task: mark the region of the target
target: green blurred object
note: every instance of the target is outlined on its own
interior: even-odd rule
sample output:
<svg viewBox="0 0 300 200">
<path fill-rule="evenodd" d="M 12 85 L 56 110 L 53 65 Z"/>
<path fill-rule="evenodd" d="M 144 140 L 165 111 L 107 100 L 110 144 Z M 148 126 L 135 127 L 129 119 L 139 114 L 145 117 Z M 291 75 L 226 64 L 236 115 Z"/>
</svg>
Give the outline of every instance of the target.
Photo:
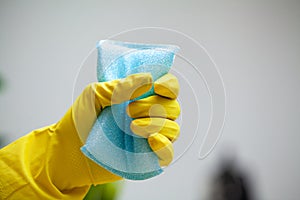
<svg viewBox="0 0 300 200">
<path fill-rule="evenodd" d="M 0 92 L 4 87 L 4 81 L 2 75 L 0 73 Z"/>
<path fill-rule="evenodd" d="M 0 136 L 0 148 L 4 147 L 4 142 L 5 144 L 3 136 L 1 134 Z"/>
<path fill-rule="evenodd" d="M 5 139 L 3 135 L 1 134 L 4 134 L 0 131 L 1 132 L 0 139 L 0 148 L 2 148 L 5 144 Z M 4 81 L 1 74 L 0 75 L 0 91 L 3 89 L 4 85 Z"/>
<path fill-rule="evenodd" d="M 89 191 L 85 197 L 84 200 L 116 200 L 121 188 L 121 184 L 122 184 L 120 181 L 118 182 L 103 184 L 95 186 L 91 186 L 91 187 Z"/>
</svg>

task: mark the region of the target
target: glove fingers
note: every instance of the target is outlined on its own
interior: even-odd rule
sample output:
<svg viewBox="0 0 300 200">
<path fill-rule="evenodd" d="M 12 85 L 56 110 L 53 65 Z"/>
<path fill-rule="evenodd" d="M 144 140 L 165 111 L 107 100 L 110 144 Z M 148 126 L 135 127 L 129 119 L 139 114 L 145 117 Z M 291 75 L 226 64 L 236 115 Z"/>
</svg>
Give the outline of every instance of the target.
<svg viewBox="0 0 300 200">
<path fill-rule="evenodd" d="M 127 106 L 127 114 L 132 118 L 156 117 L 167 118 L 173 120 L 174 120 L 179 116 L 180 112 L 180 108 L 179 103 L 175 100 L 168 99 L 157 95 L 156 95 L 132 102 Z"/>
<path fill-rule="evenodd" d="M 168 73 L 157 80 L 155 81 L 154 86 L 154 92 L 159 95 L 165 97 L 172 99 L 176 99 L 178 95 L 179 91 L 179 86 L 178 79 L 173 75 Z"/>
<path fill-rule="evenodd" d="M 160 166 L 165 166 L 169 165 L 172 161 L 173 160 L 174 152 L 173 146 L 171 142 L 168 138 L 161 134 L 157 133 L 157 134 L 152 135 L 148 138 L 148 142 L 152 150 L 155 152 L 159 159 Z"/>
<path fill-rule="evenodd" d="M 113 104 L 118 104 L 128 100 L 136 98 L 136 97 L 140 96 L 151 89 L 152 85 L 152 77 L 150 73 L 138 73 L 140 74 L 136 74 L 130 75 L 123 79 L 119 79 L 111 81 L 106 82 L 96 83 L 93 85 L 97 100 L 100 102 L 102 108 L 109 106 Z"/>
<path fill-rule="evenodd" d="M 159 133 L 165 136 L 172 142 L 173 142 L 177 139 L 179 135 L 180 129 L 179 125 L 175 122 L 171 120 L 160 118 L 140 118 L 132 121 L 130 127 L 133 132 L 134 133 L 142 137 L 147 138 L 151 135 L 158 133 Z"/>
</svg>

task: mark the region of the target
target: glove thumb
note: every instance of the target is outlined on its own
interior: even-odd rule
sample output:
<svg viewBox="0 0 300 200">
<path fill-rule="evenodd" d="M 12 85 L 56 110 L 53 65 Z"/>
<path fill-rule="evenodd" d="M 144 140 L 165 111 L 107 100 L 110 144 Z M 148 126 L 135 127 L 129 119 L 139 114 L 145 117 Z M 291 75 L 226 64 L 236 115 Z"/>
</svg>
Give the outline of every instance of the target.
<svg viewBox="0 0 300 200">
<path fill-rule="evenodd" d="M 79 96 L 74 103 L 72 107 L 72 114 L 74 125 L 80 138 L 83 143 L 85 143 L 87 137 L 98 115 L 100 114 L 101 110 L 108 106 L 121 103 L 125 101 L 133 99 L 138 97 L 150 90 L 152 87 L 152 77 L 150 73 L 141 73 L 137 74 L 130 75 L 123 79 L 117 79 L 112 81 L 104 82 L 99 82 L 93 83 L 88 85 Z"/>
</svg>

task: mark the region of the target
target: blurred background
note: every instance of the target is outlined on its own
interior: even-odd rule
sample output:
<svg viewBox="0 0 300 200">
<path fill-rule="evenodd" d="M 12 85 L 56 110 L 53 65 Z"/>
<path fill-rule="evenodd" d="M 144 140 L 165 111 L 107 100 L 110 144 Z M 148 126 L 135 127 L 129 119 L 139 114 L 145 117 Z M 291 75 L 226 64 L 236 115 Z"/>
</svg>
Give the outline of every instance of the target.
<svg viewBox="0 0 300 200">
<path fill-rule="evenodd" d="M 227 106 L 228 114 L 222 138 L 210 156 L 204 160 L 198 160 L 198 152 L 201 141 L 197 140 L 181 159 L 171 166 L 162 175 L 146 181 L 125 181 L 114 187 L 113 192 L 118 200 L 137 199 L 185 199 L 189 200 L 206 199 L 255 199 L 274 200 L 278 199 L 297 200 L 300 195 L 300 175 L 298 171 L 300 167 L 300 128 L 299 124 L 300 112 L 300 96 L 299 92 L 300 80 L 300 1 L 160 1 L 30 1 L 0 0 L 0 140 L 2 146 L 9 143 L 34 129 L 57 122 L 64 114 L 72 103 L 73 85 L 79 66 L 84 58 L 97 42 L 121 31 L 142 26 L 156 26 L 170 28 L 186 33 L 205 46 L 218 65 L 223 77 L 227 91 Z M 112 189 L 99 189 L 102 191 Z"/>
</svg>

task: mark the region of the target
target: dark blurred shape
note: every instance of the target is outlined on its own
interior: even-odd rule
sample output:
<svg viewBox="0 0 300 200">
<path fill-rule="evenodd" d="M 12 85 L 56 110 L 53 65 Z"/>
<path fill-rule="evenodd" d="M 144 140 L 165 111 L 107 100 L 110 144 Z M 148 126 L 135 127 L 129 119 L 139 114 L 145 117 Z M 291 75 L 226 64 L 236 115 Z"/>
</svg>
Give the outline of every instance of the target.
<svg viewBox="0 0 300 200">
<path fill-rule="evenodd" d="M 235 159 L 232 157 L 227 157 L 223 159 L 222 160 L 221 165 L 217 173 L 214 178 L 209 199 L 212 200 L 254 200 L 251 196 L 252 192 L 251 189 L 247 175 L 238 168 L 235 163 Z"/>
</svg>

